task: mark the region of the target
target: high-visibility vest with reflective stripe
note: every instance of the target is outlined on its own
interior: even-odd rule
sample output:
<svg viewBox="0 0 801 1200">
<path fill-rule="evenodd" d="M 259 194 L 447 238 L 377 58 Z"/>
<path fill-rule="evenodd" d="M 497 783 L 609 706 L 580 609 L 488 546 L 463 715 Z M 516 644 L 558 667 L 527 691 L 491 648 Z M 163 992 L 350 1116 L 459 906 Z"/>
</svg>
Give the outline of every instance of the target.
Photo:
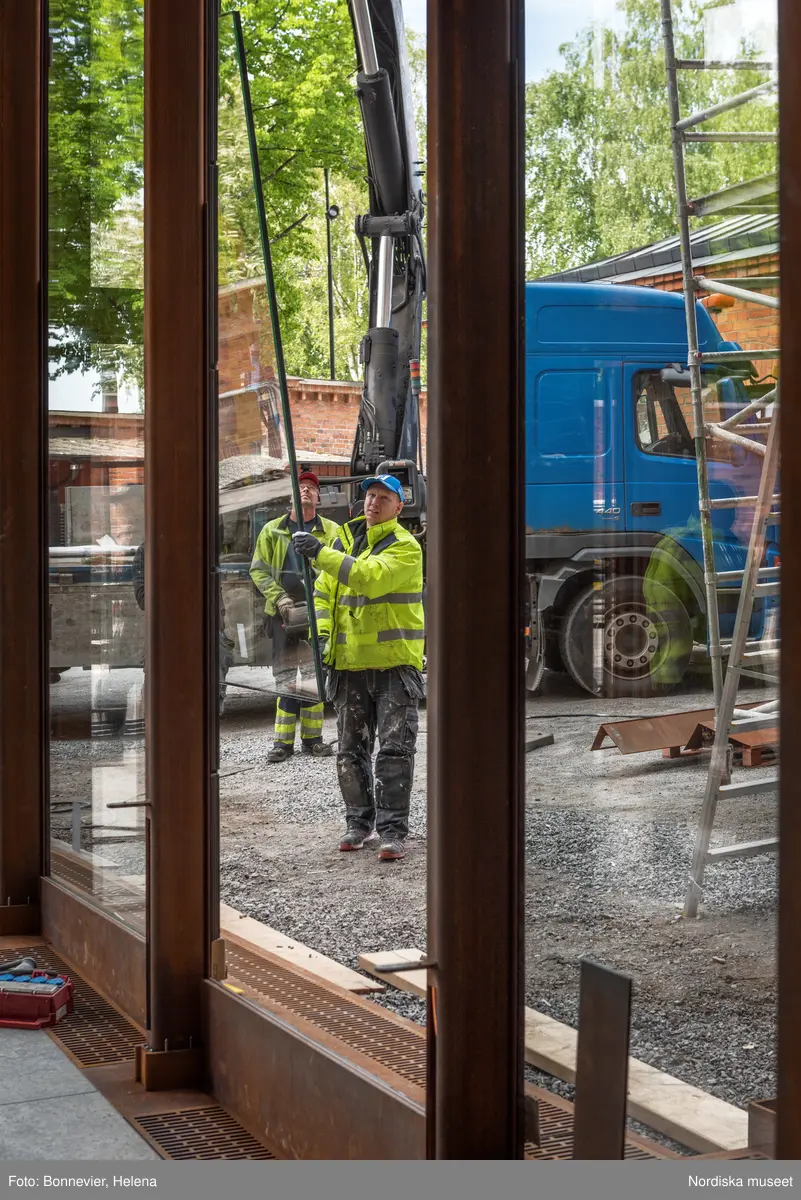
<svg viewBox="0 0 801 1200">
<path fill-rule="evenodd" d="M 265 612 L 272 616 L 277 612 L 277 602 L 283 593 L 281 577 L 290 541 L 289 514 L 284 515 L 266 524 L 259 535 L 250 568 L 251 579 L 265 598 Z M 329 519 L 317 514 L 313 525 L 309 531 L 328 545 L 334 542 L 339 532 L 339 526 Z"/>
<path fill-rule="evenodd" d="M 362 515 L 343 525 L 333 546 L 322 548 L 313 565 L 320 571 L 315 588 L 315 609 L 320 637 L 329 640 L 325 662 L 339 670 L 386 669 L 407 664 L 422 670 L 424 643 L 423 576 L 422 550 L 416 539 L 395 520 L 368 528 L 366 541 L 357 553 L 353 554 L 355 537 L 365 529 L 365 519 Z"/>
</svg>

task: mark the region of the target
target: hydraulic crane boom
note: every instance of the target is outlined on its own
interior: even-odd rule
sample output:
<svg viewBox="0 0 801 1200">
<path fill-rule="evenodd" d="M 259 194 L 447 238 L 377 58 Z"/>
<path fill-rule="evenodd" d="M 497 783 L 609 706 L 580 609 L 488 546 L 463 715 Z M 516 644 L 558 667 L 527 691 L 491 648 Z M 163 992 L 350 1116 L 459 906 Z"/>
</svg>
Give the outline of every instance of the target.
<svg viewBox="0 0 801 1200">
<path fill-rule="evenodd" d="M 426 277 L 423 239 L 424 197 L 417 153 L 412 95 L 407 57 L 401 0 L 349 0 L 359 66 L 356 92 L 361 108 L 367 155 L 370 211 L 355 222 L 369 268 L 370 326 L 361 344 L 364 384 L 351 464 L 354 474 L 374 473 L 381 464 L 391 463 L 408 488 L 407 516 L 422 516 L 424 483 L 418 476 L 421 454 L 419 399 L 419 364 Z"/>
</svg>

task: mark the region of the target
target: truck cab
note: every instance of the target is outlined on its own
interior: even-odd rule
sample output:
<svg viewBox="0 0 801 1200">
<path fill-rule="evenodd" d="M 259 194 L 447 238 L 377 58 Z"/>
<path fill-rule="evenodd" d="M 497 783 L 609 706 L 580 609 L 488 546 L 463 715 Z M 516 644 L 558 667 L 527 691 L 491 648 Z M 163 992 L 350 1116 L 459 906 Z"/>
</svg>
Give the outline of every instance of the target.
<svg viewBox="0 0 801 1200">
<path fill-rule="evenodd" d="M 684 296 L 643 287 L 545 282 L 526 286 L 526 549 L 531 592 L 530 625 L 542 665 L 569 672 L 588 692 L 622 695 L 649 695 L 679 683 L 697 646 L 706 643 L 706 611 Z M 756 495 L 762 459 L 737 447 L 707 441 L 711 497 Z M 744 566 L 753 515 L 751 508 L 713 510 L 716 570 L 734 570 Z M 751 379 L 716 368 L 704 372 L 705 419 L 719 420 L 754 396 Z M 739 348 L 723 340 L 706 308 L 698 304 L 699 349 L 705 351 Z M 737 590 L 719 596 L 722 636 L 730 635 L 737 603 Z M 767 609 L 756 609 L 750 635 L 760 637 Z M 530 669 L 526 682 L 536 688 L 538 671 Z M 775 535 L 768 556 L 779 555 Z"/>
</svg>

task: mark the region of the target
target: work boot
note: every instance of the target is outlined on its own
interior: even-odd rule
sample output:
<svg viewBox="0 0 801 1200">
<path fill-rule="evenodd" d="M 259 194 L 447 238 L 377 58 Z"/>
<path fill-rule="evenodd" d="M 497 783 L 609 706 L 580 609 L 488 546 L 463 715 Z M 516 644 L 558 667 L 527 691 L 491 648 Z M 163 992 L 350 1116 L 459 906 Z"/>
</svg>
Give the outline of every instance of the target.
<svg viewBox="0 0 801 1200">
<path fill-rule="evenodd" d="M 384 861 L 394 861 L 403 858 L 406 852 L 403 842 L 400 838 L 391 835 L 387 836 L 385 835 L 381 840 L 379 848 L 379 860 Z"/>
<path fill-rule="evenodd" d="M 318 758 L 329 757 L 333 754 L 333 749 L 331 745 L 321 741 L 313 742 L 304 742 L 302 744 L 302 754 L 312 756 Z"/>
<path fill-rule="evenodd" d="M 271 764 L 281 763 L 293 756 L 294 748 L 286 744 L 276 743 L 271 751 L 267 754 L 267 762 Z"/>
<path fill-rule="evenodd" d="M 354 851 L 359 850 L 364 847 L 366 843 L 374 841 L 377 835 L 374 830 L 367 832 L 353 828 L 349 828 L 339 842 L 339 851 Z"/>
</svg>

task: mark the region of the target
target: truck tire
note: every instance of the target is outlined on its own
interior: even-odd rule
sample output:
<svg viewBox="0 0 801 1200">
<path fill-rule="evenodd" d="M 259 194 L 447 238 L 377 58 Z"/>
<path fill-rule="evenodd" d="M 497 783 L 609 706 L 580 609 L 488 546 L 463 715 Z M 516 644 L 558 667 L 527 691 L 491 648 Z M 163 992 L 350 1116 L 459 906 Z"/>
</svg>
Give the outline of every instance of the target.
<svg viewBox="0 0 801 1200">
<path fill-rule="evenodd" d="M 544 656 L 540 656 L 535 660 L 526 657 L 525 662 L 525 688 L 528 694 L 533 695 L 539 691 L 545 668 Z"/>
<path fill-rule="evenodd" d="M 649 583 L 647 600 L 642 576 L 616 576 L 588 587 L 575 598 L 567 611 L 560 635 L 560 650 L 567 670 L 576 683 L 590 693 L 607 697 L 649 697 L 669 691 L 680 682 L 690 661 L 693 643 L 692 622 L 684 607 L 670 589 L 659 583 Z"/>
</svg>

